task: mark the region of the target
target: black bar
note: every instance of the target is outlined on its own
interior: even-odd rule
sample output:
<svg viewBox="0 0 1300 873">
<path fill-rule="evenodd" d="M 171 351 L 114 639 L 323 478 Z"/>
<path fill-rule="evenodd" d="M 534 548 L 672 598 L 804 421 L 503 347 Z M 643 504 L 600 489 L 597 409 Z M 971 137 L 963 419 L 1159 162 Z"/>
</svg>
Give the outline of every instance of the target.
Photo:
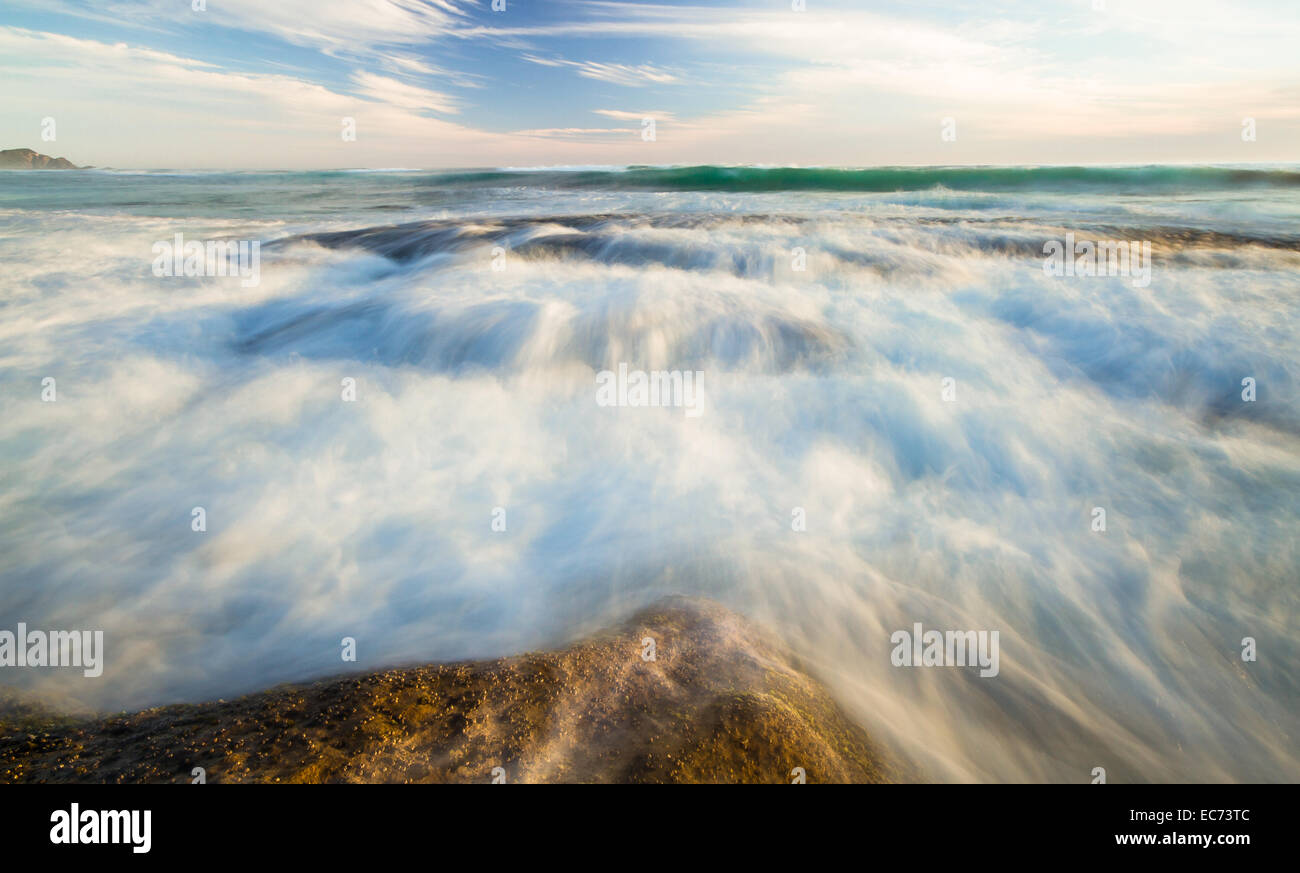
<svg viewBox="0 0 1300 873">
<path fill-rule="evenodd" d="M 923 859 L 983 855 L 987 860 L 1069 858 L 1099 855 L 1183 858 L 1196 851 L 1219 862 L 1259 848 L 1275 854 L 1293 848 L 1294 786 L 1131 786 L 999 785 L 823 786 L 794 789 L 655 788 L 406 786 L 88 786 L 42 785 L 0 790 L 5 851 L 27 850 L 53 859 L 71 854 L 119 859 L 170 858 L 195 860 L 215 851 L 238 850 L 242 857 L 333 863 L 345 858 L 481 856 L 485 863 L 534 863 L 550 852 L 589 854 L 620 866 L 683 859 L 688 840 L 724 854 L 774 851 L 791 863 L 830 853 L 865 859 L 916 852 Z M 52 843 L 52 819 L 75 803 L 82 818 L 88 810 L 149 810 L 149 852 L 135 852 L 128 838 L 117 844 Z"/>
</svg>

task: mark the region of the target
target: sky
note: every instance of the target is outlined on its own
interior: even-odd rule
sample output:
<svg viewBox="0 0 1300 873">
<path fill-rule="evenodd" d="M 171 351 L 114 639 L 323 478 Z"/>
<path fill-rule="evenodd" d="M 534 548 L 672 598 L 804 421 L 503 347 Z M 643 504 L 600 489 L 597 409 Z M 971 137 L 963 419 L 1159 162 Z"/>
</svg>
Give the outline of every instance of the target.
<svg viewBox="0 0 1300 873">
<path fill-rule="evenodd" d="M 0 0 L 0 148 L 28 147 L 82 164 L 128 168 L 512 167 L 697 163 L 860 166 L 911 164 L 1065 164 L 1175 162 L 1288 162 L 1300 160 L 1300 9 L 1295 0 L 1039 0 L 1035 2 L 836 2 L 829 0 L 658 3 L 510 0 L 438 0 Z M 1255 138 L 1242 137 L 1250 118 Z"/>
</svg>

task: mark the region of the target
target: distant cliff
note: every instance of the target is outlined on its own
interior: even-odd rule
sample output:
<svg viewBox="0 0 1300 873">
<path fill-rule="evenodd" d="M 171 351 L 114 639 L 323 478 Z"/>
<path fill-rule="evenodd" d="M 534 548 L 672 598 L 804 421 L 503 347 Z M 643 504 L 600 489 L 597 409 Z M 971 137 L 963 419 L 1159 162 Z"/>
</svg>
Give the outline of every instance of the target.
<svg viewBox="0 0 1300 873">
<path fill-rule="evenodd" d="M 64 158 L 48 156 L 27 148 L 0 150 L 0 169 L 80 169 L 76 165 Z"/>
<path fill-rule="evenodd" d="M 204 767 L 208 782 L 791 782 L 800 777 L 811 783 L 909 781 L 918 777 L 907 765 L 893 760 L 841 711 L 821 685 L 802 671 L 781 645 L 739 617 L 710 602 L 673 599 L 638 614 L 618 630 L 596 635 L 568 648 L 495 660 L 408 667 L 272 689 L 232 701 L 173 706 L 104 718 L 55 718 L 29 706 L 0 707 L 0 782 L 190 782 L 193 768 Z M 645 654 L 654 639 L 653 661 Z"/>
</svg>

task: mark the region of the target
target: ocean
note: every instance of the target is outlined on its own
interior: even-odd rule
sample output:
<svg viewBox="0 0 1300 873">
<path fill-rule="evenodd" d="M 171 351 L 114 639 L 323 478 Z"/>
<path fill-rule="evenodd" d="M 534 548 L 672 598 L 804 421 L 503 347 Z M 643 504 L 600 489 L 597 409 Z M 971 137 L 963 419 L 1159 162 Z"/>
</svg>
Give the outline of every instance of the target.
<svg viewBox="0 0 1300 873">
<path fill-rule="evenodd" d="M 103 675 L 58 668 L 0 670 L 0 681 L 61 707 L 117 710 L 238 695 L 281 683 L 412 662 L 495 657 L 574 641 L 672 593 L 712 598 L 774 630 L 851 715 L 934 780 L 1095 781 L 1261 781 L 1300 781 L 1300 524 L 1300 166 L 870 168 L 678 167 L 293 172 L 5 171 L 0 185 L 0 626 L 104 631 Z M 998 634 L 998 668 L 897 665 L 895 639 L 915 628 Z M 234 276 L 182 257 L 187 243 L 246 243 Z M 694 397 L 636 394 L 637 373 L 666 387 L 689 377 Z M 354 640 L 357 661 L 341 661 L 342 639 Z"/>
</svg>

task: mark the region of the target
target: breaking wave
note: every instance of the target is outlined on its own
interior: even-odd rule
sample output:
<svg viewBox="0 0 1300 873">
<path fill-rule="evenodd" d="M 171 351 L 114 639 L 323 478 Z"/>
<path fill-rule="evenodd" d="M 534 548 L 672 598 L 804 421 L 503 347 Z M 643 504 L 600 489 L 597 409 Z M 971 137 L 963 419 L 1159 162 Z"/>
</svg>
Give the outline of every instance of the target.
<svg viewBox="0 0 1300 873">
<path fill-rule="evenodd" d="M 0 182 L 0 628 L 103 628 L 108 652 L 102 678 L 6 669 L 0 682 L 29 685 L 52 700 L 116 709 L 237 694 L 282 682 L 409 661 L 489 657 L 566 642 L 672 593 L 712 597 L 776 629 L 855 717 L 938 779 L 1086 781 L 1102 765 L 1111 780 L 1300 780 L 1297 627 L 1300 487 L 1300 297 L 1295 170 L 1159 167 L 827 170 L 694 168 L 458 173 L 212 174 L 190 177 L 101 174 Z M 892 666 L 890 634 L 913 626 L 1000 631 L 1001 674 Z M 153 277 L 150 245 L 180 232 L 193 239 L 254 239 L 262 242 L 261 280 Z M 595 374 L 618 367 L 703 372 L 704 412 L 597 406 Z M 1046 276 L 1042 244 L 1065 235 L 1152 241 L 1152 278 Z M 359 662 L 340 663 L 341 637 L 357 639 Z M 43 378 L 57 378 L 58 402 L 41 402 Z M 1242 638 L 1257 640 L 1259 661 L 1241 661 Z M 206 509 L 207 531 L 191 530 L 193 507 Z M 1091 530 L 1094 506 L 1107 510 L 1106 531 Z"/>
</svg>

